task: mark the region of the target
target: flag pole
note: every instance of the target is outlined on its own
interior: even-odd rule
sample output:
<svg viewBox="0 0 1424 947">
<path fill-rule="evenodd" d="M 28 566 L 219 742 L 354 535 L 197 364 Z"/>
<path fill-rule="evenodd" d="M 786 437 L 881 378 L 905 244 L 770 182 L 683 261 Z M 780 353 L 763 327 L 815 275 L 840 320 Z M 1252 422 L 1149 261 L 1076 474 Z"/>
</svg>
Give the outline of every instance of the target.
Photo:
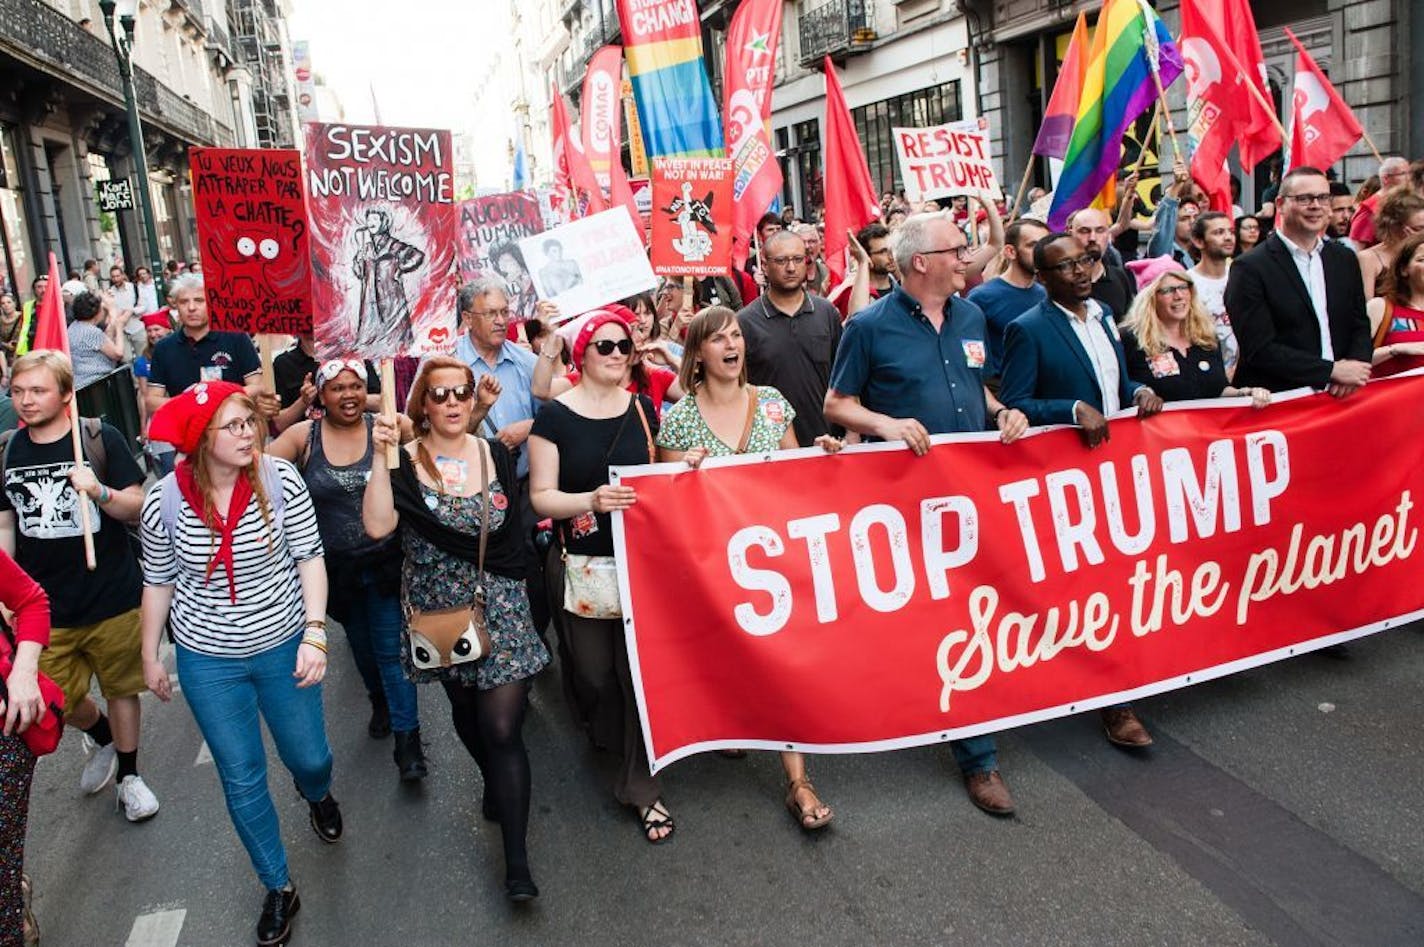
<svg viewBox="0 0 1424 947">
<path fill-rule="evenodd" d="M 1013 224 L 1018 218 L 1022 202 L 1026 194 L 1027 189 L 1037 156 L 1031 153 L 1015 195 L 1013 206 L 1006 226 Z"/>
<path fill-rule="evenodd" d="M 1156 14 L 1146 0 L 1138 0 L 1143 22 L 1143 41 L 1150 71 L 1157 93 L 1159 110 L 1165 119 L 1174 152 L 1185 160 L 1185 155 L 1180 146 L 1169 106 L 1166 101 L 1165 92 L 1160 73 L 1160 44 L 1153 26 Z"/>
<path fill-rule="evenodd" d="M 86 566 L 89 571 L 94 571 L 97 565 L 90 510 L 90 502 L 87 495 L 78 494 L 78 504 L 83 535 Z M 72 443 L 75 468 L 85 467 L 80 429 L 81 421 L 72 392 L 69 410 Z"/>
<path fill-rule="evenodd" d="M 1371 150 L 1377 162 L 1382 164 L 1384 159 L 1380 151 L 1366 129 L 1361 125 L 1361 133 L 1365 141 Z"/>
<path fill-rule="evenodd" d="M 1159 121 L 1164 107 L 1160 98 L 1156 105 L 1149 128 L 1144 136 L 1134 168 L 1133 174 L 1139 174 L 1143 167 L 1150 146 L 1154 137 L 1158 135 Z"/>
</svg>

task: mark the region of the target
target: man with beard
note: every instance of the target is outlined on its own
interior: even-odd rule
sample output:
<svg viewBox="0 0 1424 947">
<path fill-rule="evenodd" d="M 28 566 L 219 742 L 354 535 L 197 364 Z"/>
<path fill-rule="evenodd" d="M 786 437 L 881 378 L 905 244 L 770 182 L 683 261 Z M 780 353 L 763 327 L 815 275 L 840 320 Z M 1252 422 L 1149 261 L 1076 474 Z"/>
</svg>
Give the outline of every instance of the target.
<svg viewBox="0 0 1424 947">
<path fill-rule="evenodd" d="M 1358 246 L 1349 236 L 1350 227 L 1355 211 L 1354 194 L 1347 185 L 1339 181 L 1332 181 L 1330 185 L 1331 201 L 1330 209 L 1331 213 L 1326 236 L 1352 250 L 1359 250 Z"/>
<path fill-rule="evenodd" d="M 1011 321 L 1046 299 L 1046 290 L 1036 281 L 1032 260 L 1033 246 L 1049 232 L 1046 226 L 1032 219 L 1020 219 L 1009 226 L 1005 234 L 1004 269 L 997 277 L 978 286 L 966 298 L 983 310 L 986 320 L 987 360 L 984 370 L 985 383 L 991 392 L 998 392 L 1003 356 L 1003 333 Z"/>
<path fill-rule="evenodd" d="M 1111 260 L 1109 253 L 1111 242 L 1111 223 L 1106 212 L 1098 209 L 1085 209 L 1076 212 L 1069 219 L 1068 230 L 1083 246 L 1085 255 L 1091 264 L 1092 297 L 1102 303 L 1119 319 L 1123 318 L 1136 294 L 1136 283 L 1125 269 Z"/>
<path fill-rule="evenodd" d="M 864 308 L 871 302 L 889 293 L 896 285 L 896 265 L 890 247 L 890 232 L 885 225 L 873 221 L 855 235 L 855 240 L 867 257 L 865 268 L 869 277 L 862 290 L 862 281 L 858 278 L 852 283 L 845 283 L 831 291 L 832 301 L 844 317 L 848 318 Z"/>
<path fill-rule="evenodd" d="M 1191 271 L 1199 297 L 1213 320 L 1228 380 L 1233 378 L 1240 350 L 1224 302 L 1229 267 L 1236 245 L 1232 217 L 1222 212 L 1208 212 L 1199 216 L 1193 226 L 1192 240 L 1201 260 Z"/>
</svg>

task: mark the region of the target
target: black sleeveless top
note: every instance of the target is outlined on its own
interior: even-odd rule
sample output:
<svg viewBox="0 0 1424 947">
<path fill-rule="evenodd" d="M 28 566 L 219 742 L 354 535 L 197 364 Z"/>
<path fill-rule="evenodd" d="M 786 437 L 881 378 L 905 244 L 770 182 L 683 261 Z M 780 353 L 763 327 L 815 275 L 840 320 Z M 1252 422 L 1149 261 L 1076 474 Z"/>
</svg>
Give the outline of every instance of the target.
<svg viewBox="0 0 1424 947">
<path fill-rule="evenodd" d="M 362 502 L 373 459 L 373 442 L 371 437 L 374 415 L 364 414 L 366 445 L 363 456 L 355 463 L 343 466 L 334 466 L 324 454 L 322 436 L 323 421 L 312 421 L 308 441 L 306 463 L 301 469 L 315 509 L 319 532 L 327 555 L 351 558 L 363 557 L 393 543 L 392 536 L 380 541 L 371 540 L 365 532 L 362 519 Z"/>
</svg>

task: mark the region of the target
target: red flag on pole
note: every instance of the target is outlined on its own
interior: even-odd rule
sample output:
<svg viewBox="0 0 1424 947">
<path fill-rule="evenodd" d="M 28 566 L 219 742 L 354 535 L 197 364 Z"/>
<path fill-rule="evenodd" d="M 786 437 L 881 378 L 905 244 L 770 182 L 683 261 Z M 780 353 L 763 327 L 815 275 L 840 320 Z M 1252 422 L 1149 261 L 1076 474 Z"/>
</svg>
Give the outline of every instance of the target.
<svg viewBox="0 0 1424 947">
<path fill-rule="evenodd" d="M 562 95 L 555 85 L 552 96 L 551 124 L 556 188 L 566 197 L 568 218 L 573 219 L 584 215 L 581 198 L 587 199 L 587 213 L 592 214 L 606 209 L 607 205 L 576 131 L 572 127 Z"/>
<path fill-rule="evenodd" d="M 31 350 L 45 349 L 61 351 L 68 359 L 70 354 L 65 315 L 60 286 L 62 280 L 55 252 L 49 252 L 48 286 L 44 297 L 38 305 L 35 313 L 36 325 L 35 337 Z"/>
<path fill-rule="evenodd" d="M 825 257 L 833 285 L 841 281 L 846 270 L 845 251 L 849 244 L 847 232 L 861 229 L 880 215 L 877 197 L 857 134 L 831 59 L 828 55 L 824 60 L 826 87 L 825 149 L 824 158 Z"/>
<path fill-rule="evenodd" d="M 1308 165 L 1324 171 L 1346 154 L 1363 135 L 1363 130 L 1352 111 L 1290 30 L 1285 28 L 1285 33 L 1296 47 L 1297 55 L 1294 83 L 1289 169 Z"/>
<path fill-rule="evenodd" d="M 1245 89 L 1237 89 L 1245 98 L 1241 106 L 1250 118 L 1238 133 L 1239 156 L 1244 167 L 1253 168 L 1283 145 L 1275 115 L 1262 104 L 1272 102 L 1260 40 L 1248 0 L 1195 0 L 1203 17 L 1216 25 L 1220 37 L 1237 62 L 1242 81 L 1252 83 L 1260 94 L 1259 98 Z"/>
<path fill-rule="evenodd" d="M 735 12 L 726 35 L 724 121 L 728 156 L 734 158 L 733 200 L 734 216 L 733 262 L 739 268 L 746 262 L 756 222 L 783 188 L 783 176 L 771 148 L 767 130 L 776 53 L 782 24 L 783 0 L 744 0 Z"/>
</svg>

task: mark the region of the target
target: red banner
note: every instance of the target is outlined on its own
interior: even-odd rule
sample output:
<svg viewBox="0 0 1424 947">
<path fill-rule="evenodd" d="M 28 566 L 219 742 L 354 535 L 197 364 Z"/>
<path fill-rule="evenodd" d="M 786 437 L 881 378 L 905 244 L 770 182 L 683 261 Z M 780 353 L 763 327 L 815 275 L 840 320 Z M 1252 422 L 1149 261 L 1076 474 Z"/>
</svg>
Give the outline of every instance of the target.
<svg viewBox="0 0 1424 947">
<path fill-rule="evenodd" d="M 194 148 L 189 150 L 195 213 L 209 314 L 214 329 L 252 333 L 303 334 L 312 332 L 309 234 L 299 151 L 294 150 Z"/>
<path fill-rule="evenodd" d="M 713 461 L 697 472 L 678 465 L 623 469 L 617 481 L 637 488 L 637 504 L 614 521 L 629 646 L 650 760 L 656 769 L 694 752 L 734 747 L 852 753 L 927 744 L 1013 727 L 1173 689 L 1400 624 L 1424 614 L 1414 496 L 1424 493 L 1424 444 L 1418 412 L 1424 377 L 1378 381 L 1345 401 L 1307 394 L 1257 411 L 1237 401 L 1177 405 L 1153 419 L 1117 418 L 1108 444 L 1089 452 L 1074 429 L 1047 429 L 1005 446 L 992 434 L 939 437 L 925 458 L 896 445 L 871 445 L 831 457 L 809 450 Z"/>
<path fill-rule="evenodd" d="M 320 358 L 357 354 L 370 359 L 451 351 L 455 338 L 455 258 L 459 227 L 453 193 L 451 138 L 449 131 L 313 123 L 305 126 L 310 217 L 312 226 L 313 330 Z"/>
<path fill-rule="evenodd" d="M 653 161 L 650 258 L 655 274 L 674 276 L 704 276 L 728 273 L 730 267 L 733 235 L 732 217 L 733 158 L 673 159 L 658 158 Z"/>
</svg>

